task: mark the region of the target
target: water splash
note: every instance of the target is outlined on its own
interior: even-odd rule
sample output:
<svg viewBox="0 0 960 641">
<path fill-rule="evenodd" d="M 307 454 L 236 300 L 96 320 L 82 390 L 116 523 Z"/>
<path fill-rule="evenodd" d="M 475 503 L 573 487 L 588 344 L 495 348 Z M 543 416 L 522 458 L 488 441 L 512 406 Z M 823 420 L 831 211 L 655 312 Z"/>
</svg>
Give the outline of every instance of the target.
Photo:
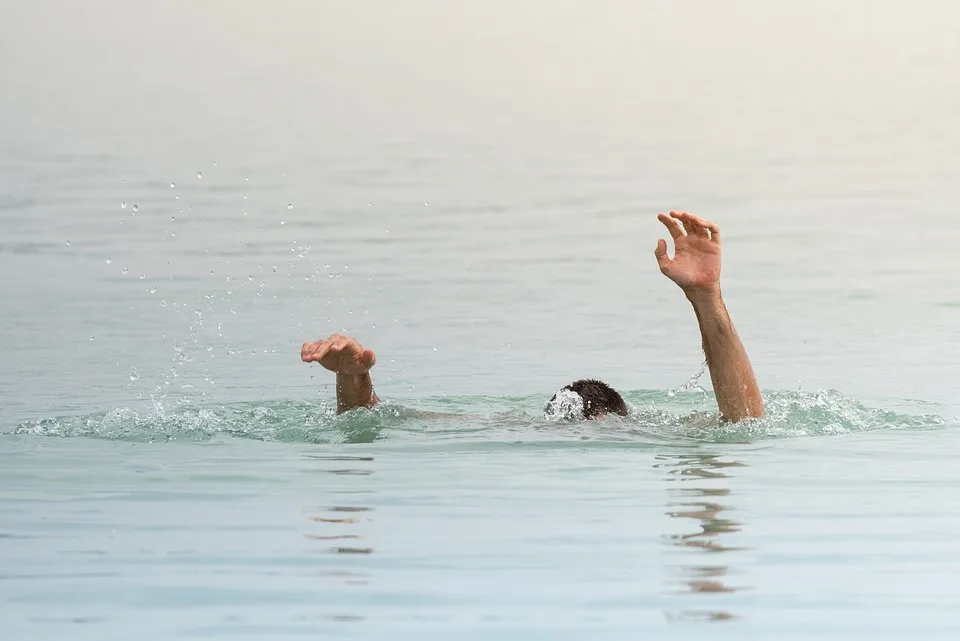
<svg viewBox="0 0 960 641">
<path fill-rule="evenodd" d="M 668 396 L 673 397 L 680 393 L 694 391 L 699 392 L 704 404 L 707 402 L 709 394 L 705 388 L 699 383 L 707 370 L 707 363 L 705 359 L 700 370 L 689 378 L 685 383 L 678 388 L 674 389 L 668 391 Z"/>
<path fill-rule="evenodd" d="M 716 411 L 707 411 L 680 404 L 665 391 L 640 391 L 623 394 L 633 409 L 629 416 L 571 423 L 552 422 L 543 418 L 543 397 L 442 397 L 399 404 L 386 401 L 373 410 L 359 410 L 338 416 L 331 402 L 279 401 L 166 406 L 159 400 L 146 412 L 125 408 L 82 416 L 57 417 L 21 422 L 14 434 L 55 437 L 78 437 L 149 442 L 179 440 L 198 441 L 229 437 L 268 441 L 307 443 L 367 443 L 380 440 L 428 443 L 436 441 L 494 442 L 593 441 L 623 443 L 751 442 L 764 439 L 821 436 L 895 429 L 936 429 L 948 423 L 938 415 L 905 414 L 867 406 L 838 392 L 775 392 L 766 394 L 767 418 L 721 425 Z M 192 358 L 186 351 L 179 352 L 184 359 Z"/>
</svg>

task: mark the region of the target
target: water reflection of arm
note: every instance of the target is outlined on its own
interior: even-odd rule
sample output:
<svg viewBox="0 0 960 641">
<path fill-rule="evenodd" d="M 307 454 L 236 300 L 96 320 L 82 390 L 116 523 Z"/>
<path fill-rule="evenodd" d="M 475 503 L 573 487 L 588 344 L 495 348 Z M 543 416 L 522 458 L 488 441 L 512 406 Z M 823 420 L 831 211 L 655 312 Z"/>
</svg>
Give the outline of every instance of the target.
<svg viewBox="0 0 960 641">
<path fill-rule="evenodd" d="M 660 239 L 655 253 L 662 273 L 680 286 L 693 306 L 699 323 L 703 345 L 722 420 L 736 422 L 747 417 L 761 417 L 764 413 L 763 401 L 749 358 L 724 304 L 719 285 L 721 266 L 720 230 L 718 226 L 686 212 L 670 212 L 670 216 L 660 213 L 658 218 L 669 230 L 675 245 L 675 257 L 671 260 L 667 254 L 667 242 Z"/>
<path fill-rule="evenodd" d="M 375 392 L 369 370 L 377 363 L 373 350 L 363 348 L 355 338 L 334 333 L 329 338 L 306 343 L 302 346 L 301 357 L 304 362 L 318 362 L 326 369 L 336 373 L 337 411 L 342 413 L 358 407 L 372 408 L 380 402 Z"/>
</svg>

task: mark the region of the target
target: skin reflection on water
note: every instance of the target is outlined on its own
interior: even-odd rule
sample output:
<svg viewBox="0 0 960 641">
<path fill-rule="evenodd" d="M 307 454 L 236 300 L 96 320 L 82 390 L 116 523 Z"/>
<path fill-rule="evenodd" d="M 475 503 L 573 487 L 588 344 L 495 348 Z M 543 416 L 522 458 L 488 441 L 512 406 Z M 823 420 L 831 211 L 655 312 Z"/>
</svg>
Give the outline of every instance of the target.
<svg viewBox="0 0 960 641">
<path fill-rule="evenodd" d="M 676 583 L 671 584 L 669 591 L 673 593 L 704 596 L 730 594 L 747 588 L 740 586 L 733 586 L 728 583 L 729 568 L 727 555 L 720 557 L 715 555 L 744 549 L 728 544 L 728 536 L 741 531 L 743 523 L 725 517 L 724 513 L 730 510 L 729 500 L 731 493 L 727 483 L 733 468 L 744 467 L 741 463 L 720 460 L 718 455 L 685 453 L 657 456 L 656 468 L 666 470 L 665 478 L 671 485 L 668 489 L 667 516 L 683 521 L 683 533 L 666 535 L 664 539 L 666 544 L 705 555 L 698 564 L 676 567 Z M 734 619 L 736 615 L 725 610 L 709 609 L 685 609 L 678 612 L 666 612 L 669 620 L 724 621 Z M 688 520 L 694 520 L 701 529 L 697 532 L 689 532 Z"/>
<path fill-rule="evenodd" d="M 312 527 L 303 537 L 322 546 L 308 550 L 315 553 L 341 555 L 344 560 L 340 568 L 324 570 L 321 575 L 344 586 L 367 586 L 370 576 L 348 561 L 348 557 L 374 554 L 374 548 L 363 545 L 364 538 L 361 532 L 362 524 L 372 519 L 373 508 L 356 504 L 359 498 L 371 492 L 364 488 L 361 479 L 376 472 L 372 468 L 374 457 L 303 455 L 311 464 L 307 471 L 334 475 L 339 477 L 356 478 L 356 483 L 346 480 L 328 493 L 343 497 L 345 503 L 311 508 L 306 515 Z M 365 620 L 365 616 L 349 613 L 334 613 L 324 617 L 336 622 L 357 622 Z"/>
</svg>

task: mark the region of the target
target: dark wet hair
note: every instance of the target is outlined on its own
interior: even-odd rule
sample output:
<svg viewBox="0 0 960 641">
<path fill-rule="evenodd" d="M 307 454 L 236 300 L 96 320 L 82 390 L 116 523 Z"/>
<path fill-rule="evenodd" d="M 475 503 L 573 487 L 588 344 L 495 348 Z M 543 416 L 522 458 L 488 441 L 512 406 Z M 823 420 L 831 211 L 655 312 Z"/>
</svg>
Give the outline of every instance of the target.
<svg viewBox="0 0 960 641">
<path fill-rule="evenodd" d="M 627 416 L 628 410 L 626 403 L 620 394 L 610 386 L 602 381 L 591 379 L 581 379 L 561 388 L 577 393 L 583 400 L 583 419 L 589 419 L 596 418 L 612 412 L 622 416 Z M 555 394 L 551 402 L 556 398 Z"/>
</svg>

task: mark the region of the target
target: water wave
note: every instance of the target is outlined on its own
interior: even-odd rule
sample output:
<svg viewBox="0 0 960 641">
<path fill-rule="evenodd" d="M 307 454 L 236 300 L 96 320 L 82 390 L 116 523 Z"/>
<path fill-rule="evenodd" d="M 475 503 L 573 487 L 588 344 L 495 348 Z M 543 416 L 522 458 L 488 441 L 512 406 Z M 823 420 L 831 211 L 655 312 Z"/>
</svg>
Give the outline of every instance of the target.
<svg viewBox="0 0 960 641">
<path fill-rule="evenodd" d="M 137 442 L 198 441 L 229 437 L 267 441 L 302 443 L 368 443 L 381 440 L 423 441 L 430 440 L 504 441 L 511 442 L 558 440 L 637 442 L 747 442 L 772 438 L 821 436 L 889 429 L 929 429 L 943 426 L 948 422 L 939 415 L 903 413 L 867 406 L 836 391 L 815 392 L 774 392 L 765 394 L 767 417 L 734 424 L 722 424 L 709 396 L 658 391 L 640 391 L 624 394 L 632 409 L 629 417 L 609 417 L 599 421 L 559 424 L 543 418 L 542 397 L 448 397 L 398 403 L 386 402 L 372 410 L 359 410 L 338 416 L 332 403 L 285 400 L 167 408 L 158 403 L 150 410 L 119 409 L 80 416 L 66 416 L 23 421 L 12 434 L 51 437 L 79 437 Z"/>
</svg>

